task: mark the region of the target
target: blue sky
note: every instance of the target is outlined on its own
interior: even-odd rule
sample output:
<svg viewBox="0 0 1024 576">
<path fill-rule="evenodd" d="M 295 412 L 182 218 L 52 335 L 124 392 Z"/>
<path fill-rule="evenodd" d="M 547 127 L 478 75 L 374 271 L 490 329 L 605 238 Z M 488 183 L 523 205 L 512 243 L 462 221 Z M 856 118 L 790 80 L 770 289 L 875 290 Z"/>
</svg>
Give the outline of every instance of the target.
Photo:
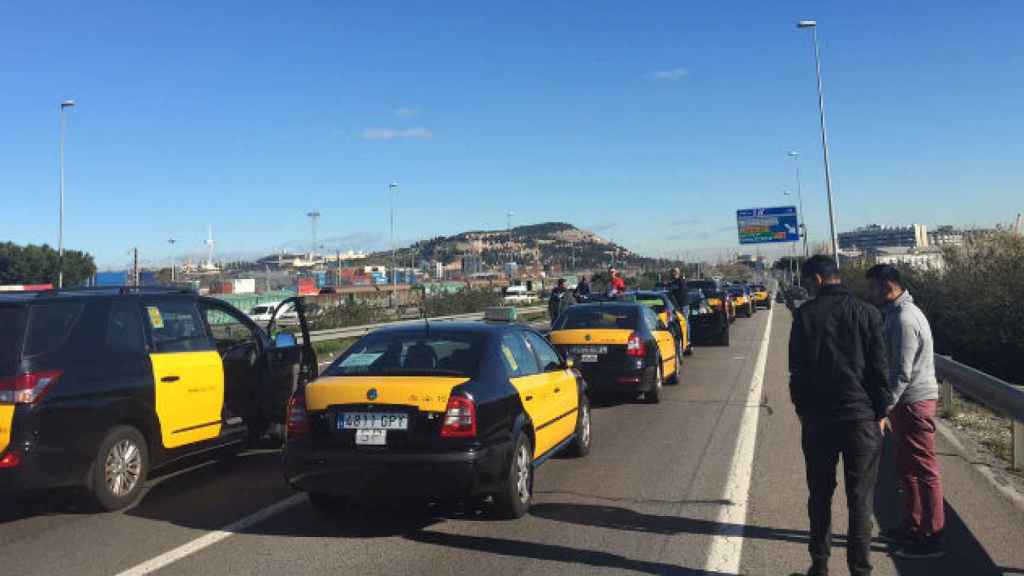
<svg viewBox="0 0 1024 576">
<path fill-rule="evenodd" d="M 818 19 L 840 230 L 871 222 L 982 225 L 1008 221 L 1024 207 L 1024 178 L 1021 174 L 1024 88 L 1024 3 L 944 1 L 883 3 L 761 2 L 400 2 L 23 3 L 0 6 L 0 127 L 0 240 L 56 244 L 58 102 L 69 97 L 79 102 L 67 117 L 65 245 L 93 252 L 102 268 L 124 266 L 136 244 L 147 262 L 167 260 L 167 237 L 178 238 L 177 253 L 201 253 L 207 225 L 212 223 L 220 254 L 249 255 L 309 244 L 308 210 L 321 211 L 320 236 L 330 247 L 372 249 L 388 245 L 387 183 L 399 181 L 398 235 L 401 242 L 471 229 L 504 227 L 506 210 L 515 210 L 514 223 L 567 220 L 648 255 L 713 256 L 736 250 L 735 209 L 786 204 L 795 179 L 787 150 L 800 150 L 807 220 L 812 242 L 826 239 L 827 222 L 810 37 L 792 26 L 797 18 Z"/>
</svg>

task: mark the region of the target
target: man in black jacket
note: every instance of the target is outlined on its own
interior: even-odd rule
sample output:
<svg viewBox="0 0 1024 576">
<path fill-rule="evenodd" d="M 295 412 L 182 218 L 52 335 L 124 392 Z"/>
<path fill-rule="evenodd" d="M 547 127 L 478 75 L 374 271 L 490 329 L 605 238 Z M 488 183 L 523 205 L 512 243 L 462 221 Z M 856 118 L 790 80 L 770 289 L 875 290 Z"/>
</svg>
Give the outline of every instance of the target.
<svg viewBox="0 0 1024 576">
<path fill-rule="evenodd" d="M 795 310 L 790 343 L 791 397 L 802 425 L 802 445 L 805 458 L 810 532 L 811 576 L 827 576 L 831 544 L 831 503 L 836 483 L 836 466 L 842 454 L 849 513 L 848 564 L 852 576 L 868 576 L 872 569 L 869 558 L 872 523 L 873 494 L 891 390 L 881 314 L 874 307 L 857 299 L 841 284 L 837 267 L 831 257 L 818 255 L 805 262 L 802 269 L 803 285 L 812 287 L 817 296 Z"/>
</svg>

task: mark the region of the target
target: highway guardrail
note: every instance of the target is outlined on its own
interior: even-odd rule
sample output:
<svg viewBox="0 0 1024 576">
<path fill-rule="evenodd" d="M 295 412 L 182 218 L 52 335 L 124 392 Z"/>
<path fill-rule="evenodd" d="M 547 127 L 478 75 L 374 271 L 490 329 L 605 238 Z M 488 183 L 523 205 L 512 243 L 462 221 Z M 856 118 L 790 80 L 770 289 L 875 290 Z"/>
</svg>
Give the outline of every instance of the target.
<svg viewBox="0 0 1024 576">
<path fill-rule="evenodd" d="M 935 355 L 936 374 L 941 384 L 942 392 L 941 397 L 943 409 L 952 409 L 953 399 L 952 391 L 954 387 L 963 394 L 985 405 L 992 410 L 1011 420 L 1011 467 L 1016 470 L 1024 470 L 1024 387 L 1017 386 L 956 361 L 947 356 Z"/>
<path fill-rule="evenodd" d="M 403 320 L 331 329 L 319 330 L 310 332 L 311 342 L 317 342 L 360 337 L 380 328 L 391 326 L 422 323 L 425 319 L 417 319 Z M 481 320 L 485 317 L 483 312 L 435 317 L 428 318 L 430 322 L 453 321 L 466 321 Z M 548 310 L 544 305 L 517 309 L 519 315 L 526 314 L 544 313 Z"/>
</svg>

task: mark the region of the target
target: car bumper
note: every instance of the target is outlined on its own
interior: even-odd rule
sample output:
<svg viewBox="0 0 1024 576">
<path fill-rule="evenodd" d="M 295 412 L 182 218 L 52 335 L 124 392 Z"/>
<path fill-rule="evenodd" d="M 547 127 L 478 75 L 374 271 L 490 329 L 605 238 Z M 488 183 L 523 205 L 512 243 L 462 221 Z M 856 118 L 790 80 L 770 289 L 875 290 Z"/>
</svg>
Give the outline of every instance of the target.
<svg viewBox="0 0 1024 576">
<path fill-rule="evenodd" d="M 391 497 L 396 496 L 419 496 L 443 498 L 472 496 L 497 491 L 506 475 L 512 449 L 511 441 L 470 450 L 413 454 L 343 450 L 311 447 L 297 442 L 287 444 L 283 457 L 286 481 L 299 490 L 349 496 Z"/>
<path fill-rule="evenodd" d="M 34 453 L 13 448 L 9 448 L 0 454 L 0 461 L 16 453 L 19 461 L 15 466 L 0 468 L 0 493 L 17 493 L 43 490 L 60 486 L 60 482 L 55 482 L 50 474 L 46 473 L 41 467 L 38 459 Z"/>
<path fill-rule="evenodd" d="M 592 368 L 577 366 L 590 388 L 599 392 L 643 392 L 650 391 L 653 386 L 652 379 L 648 377 L 649 368 L 644 361 L 634 361 L 632 365 L 611 367 L 607 366 L 596 366 Z"/>
</svg>

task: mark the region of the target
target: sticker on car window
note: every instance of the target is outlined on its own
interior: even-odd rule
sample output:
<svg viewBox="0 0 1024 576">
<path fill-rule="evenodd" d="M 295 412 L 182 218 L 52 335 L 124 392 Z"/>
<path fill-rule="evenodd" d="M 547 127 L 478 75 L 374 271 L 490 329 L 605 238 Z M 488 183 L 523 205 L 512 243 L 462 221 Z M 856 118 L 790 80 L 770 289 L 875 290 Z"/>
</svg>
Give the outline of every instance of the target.
<svg viewBox="0 0 1024 576">
<path fill-rule="evenodd" d="M 160 329 L 164 328 L 164 323 L 163 319 L 159 310 L 156 306 L 148 306 L 147 309 L 150 322 L 152 328 L 156 329 Z"/>
<path fill-rule="evenodd" d="M 507 361 L 510 367 L 514 371 L 518 371 L 518 366 L 516 361 L 511 350 L 506 346 L 502 344 L 502 350 Z"/>
<path fill-rule="evenodd" d="M 382 353 L 377 353 L 354 353 L 343 360 L 340 366 L 345 368 L 356 367 L 354 368 L 367 367 L 371 365 L 384 354 Z"/>
</svg>

